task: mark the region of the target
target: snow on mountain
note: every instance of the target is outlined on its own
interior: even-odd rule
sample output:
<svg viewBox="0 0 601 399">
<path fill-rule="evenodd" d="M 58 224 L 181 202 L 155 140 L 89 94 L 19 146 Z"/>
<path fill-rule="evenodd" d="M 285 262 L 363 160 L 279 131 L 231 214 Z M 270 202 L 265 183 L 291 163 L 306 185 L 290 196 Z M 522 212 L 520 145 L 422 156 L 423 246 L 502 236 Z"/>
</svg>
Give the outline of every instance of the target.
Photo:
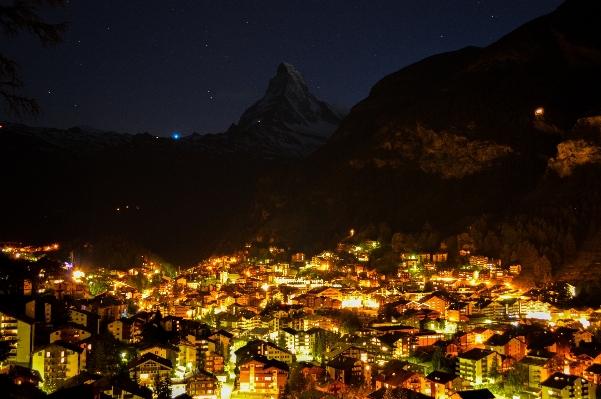
<svg viewBox="0 0 601 399">
<path fill-rule="evenodd" d="M 339 110 L 322 101 L 317 100 L 309 91 L 302 74 L 289 63 L 284 62 L 278 67 L 276 76 L 270 80 L 266 93 L 262 98 L 244 112 L 239 121 L 237 127 L 245 131 L 254 133 L 272 144 L 275 148 L 279 147 L 290 156 L 299 157 L 308 155 L 327 142 L 345 115 Z"/>
<path fill-rule="evenodd" d="M 68 151 L 80 156 L 97 152 L 107 147 L 113 147 L 122 145 L 130 142 L 134 139 L 132 135 L 109 132 L 105 132 L 89 127 L 76 127 L 65 130 L 63 129 L 40 127 L 32 127 L 20 124 L 8 123 L 3 123 L 1 134 L 2 144 L 6 149 L 11 147 L 15 150 L 20 149 L 24 144 L 31 150 L 39 150 L 45 152 L 63 152 Z"/>
<path fill-rule="evenodd" d="M 28 149 L 36 149 L 45 153 L 68 153 L 75 156 L 84 156 L 94 154 L 111 147 L 128 146 L 128 150 L 157 151 L 174 149 L 197 152 L 203 152 L 214 155 L 235 154 L 244 154 L 268 159 L 279 158 L 301 158 L 310 154 L 326 143 L 337 128 L 345 113 L 325 102 L 317 100 L 308 90 L 307 85 L 301 73 L 288 63 L 281 63 L 278 68 L 276 76 L 271 79 L 265 96 L 245 111 L 237 125 L 232 124 L 228 131 L 223 133 L 201 135 L 193 134 L 176 140 L 169 138 L 160 138 L 144 133 L 133 135 L 102 131 L 88 126 L 76 126 L 66 130 L 53 128 L 31 127 L 19 124 L 5 123 L 0 135 L 0 143 L 4 148 L 16 151 Z"/>
</svg>

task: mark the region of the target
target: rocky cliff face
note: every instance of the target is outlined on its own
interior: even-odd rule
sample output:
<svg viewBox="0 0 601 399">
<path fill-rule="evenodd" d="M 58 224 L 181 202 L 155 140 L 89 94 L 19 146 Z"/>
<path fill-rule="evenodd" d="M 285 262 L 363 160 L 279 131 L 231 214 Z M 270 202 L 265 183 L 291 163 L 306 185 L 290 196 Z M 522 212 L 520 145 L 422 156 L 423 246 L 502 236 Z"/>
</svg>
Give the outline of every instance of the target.
<svg viewBox="0 0 601 399">
<path fill-rule="evenodd" d="M 554 172 L 563 178 L 569 176 L 577 167 L 588 164 L 596 164 L 601 163 L 601 116 L 580 118 L 568 136 L 570 138 L 558 144 L 557 149 L 557 156 L 550 158 L 548 162 L 548 172 Z"/>
<path fill-rule="evenodd" d="M 385 156 L 376 157 L 367 161 L 372 163 L 379 168 L 386 166 L 394 168 L 400 168 L 408 162 L 416 162 L 421 170 L 426 173 L 439 175 L 443 178 L 461 178 L 485 170 L 491 166 L 492 162 L 513 152 L 512 147 L 505 145 L 500 145 L 492 141 L 476 140 L 470 140 L 466 137 L 444 131 L 438 132 L 426 128 L 418 124 L 416 128 L 412 130 L 406 128 L 388 135 L 378 147 L 385 152 Z M 348 161 L 351 166 L 357 168 L 363 167 L 366 161 L 356 159 Z"/>
<path fill-rule="evenodd" d="M 601 146 L 596 145 L 588 141 L 580 139 L 582 140 L 569 140 L 561 143 L 557 146 L 558 152 L 557 156 L 548 160 L 548 170 L 556 172 L 561 178 L 571 175 L 573 171 L 576 167 L 591 163 L 601 163 Z"/>
</svg>

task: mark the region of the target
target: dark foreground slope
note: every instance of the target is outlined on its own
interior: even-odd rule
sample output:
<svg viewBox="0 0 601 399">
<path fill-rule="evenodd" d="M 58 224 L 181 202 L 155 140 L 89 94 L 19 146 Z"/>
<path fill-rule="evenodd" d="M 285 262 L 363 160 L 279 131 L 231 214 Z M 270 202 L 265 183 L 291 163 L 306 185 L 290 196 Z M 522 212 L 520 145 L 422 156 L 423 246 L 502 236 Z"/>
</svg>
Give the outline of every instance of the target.
<svg viewBox="0 0 601 399">
<path fill-rule="evenodd" d="M 266 159 L 243 153 L 237 154 L 217 153 L 192 147 L 189 143 L 142 134 L 133 136 L 111 134 L 88 137 L 80 146 L 74 145 L 78 136 L 65 139 L 72 132 L 48 129 L 52 133 L 63 139 L 58 141 L 36 140 L 40 133 L 39 129 L 4 125 L 0 150 L 0 162 L 2 193 L 0 200 L 0 241 L 18 241 L 30 244 L 76 239 L 95 241 L 107 236 L 119 236 L 141 244 L 176 264 L 188 265 L 193 264 L 212 252 L 232 221 L 241 217 L 244 205 L 253 196 L 257 179 L 268 170 L 282 165 L 282 159 Z M 14 131 L 34 130 L 34 138 Z"/>
<path fill-rule="evenodd" d="M 88 128 L 59 129 L 30 127 L 5 123 L 0 132 L 0 241 L 18 241 L 31 244 L 60 240 L 96 241 L 108 236 L 118 236 L 140 244 L 161 255 L 177 265 L 191 265 L 212 253 L 234 223 L 247 218 L 247 205 L 254 197 L 259 177 L 273 170 L 280 170 L 294 159 L 303 157 L 325 144 L 341 119 L 341 115 L 324 102 L 318 100 L 310 93 L 302 75 L 289 64 L 282 62 L 263 97 L 243 114 L 238 126 L 232 125 L 228 132 L 203 135 L 195 134 L 175 140 L 144 134 L 133 135 L 103 132 Z"/>
<path fill-rule="evenodd" d="M 599 115 L 601 96 L 601 3 L 589 0 L 568 0 L 552 13 L 529 22 L 486 48 L 468 48 L 427 58 L 386 77 L 375 85 L 367 98 L 352 109 L 328 144 L 304 162 L 291 174 L 271 175 L 262 181 L 253 209 L 252 230 L 256 239 L 279 241 L 294 246 L 322 246 L 337 233 L 368 223 L 388 222 L 394 230 L 410 230 L 419 228 L 427 221 L 444 231 L 452 232 L 467 220 L 485 213 L 517 212 L 536 205 L 522 200 L 543 180 L 550 159 L 558 154 L 558 146 L 581 117 Z"/>
</svg>

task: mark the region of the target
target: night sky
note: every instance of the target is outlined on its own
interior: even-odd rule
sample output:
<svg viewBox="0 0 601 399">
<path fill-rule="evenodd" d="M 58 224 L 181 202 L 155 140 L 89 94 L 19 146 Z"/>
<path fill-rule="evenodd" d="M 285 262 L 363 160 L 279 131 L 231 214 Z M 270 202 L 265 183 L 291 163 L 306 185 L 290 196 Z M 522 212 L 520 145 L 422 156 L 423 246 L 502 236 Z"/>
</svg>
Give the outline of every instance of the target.
<svg viewBox="0 0 601 399">
<path fill-rule="evenodd" d="M 527 21 L 551 12 L 561 4 L 560 0 L 484 0 L 306 1 L 224 1 L 178 0 L 66 1 L 66 10 L 42 13 L 48 20 L 58 22 L 67 21 L 71 23 L 63 44 L 55 49 L 44 49 L 32 38 L 24 34 L 7 42 L 2 38 L 3 55 L 16 60 L 22 65 L 21 74 L 27 86 L 22 93 L 37 99 L 45 114 L 37 120 L 24 120 L 24 124 L 62 128 L 85 125 L 108 131 L 131 133 L 147 132 L 158 135 L 223 132 L 232 123 L 236 123 L 243 112 L 263 95 L 282 60 L 291 63 L 304 75 L 310 91 L 320 99 L 349 108 L 367 96 L 371 87 L 384 76 L 433 54 L 460 49 L 469 45 L 486 46 Z"/>
</svg>

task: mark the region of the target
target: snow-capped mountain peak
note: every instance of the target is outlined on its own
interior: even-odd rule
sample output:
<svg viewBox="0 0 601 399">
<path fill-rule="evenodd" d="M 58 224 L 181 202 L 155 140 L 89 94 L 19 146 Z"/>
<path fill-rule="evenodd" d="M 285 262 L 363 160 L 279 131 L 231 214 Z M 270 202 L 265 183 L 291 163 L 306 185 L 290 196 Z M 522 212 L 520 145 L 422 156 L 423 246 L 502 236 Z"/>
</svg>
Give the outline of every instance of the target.
<svg viewBox="0 0 601 399">
<path fill-rule="evenodd" d="M 291 64 L 284 62 L 278 66 L 276 76 L 271 79 L 264 97 L 258 101 L 244 112 L 238 124 L 238 128 L 259 135 L 277 147 L 296 156 L 306 156 L 327 142 L 331 135 L 335 131 L 343 116 L 327 103 L 318 100 L 309 92 L 304 77 Z"/>
</svg>

